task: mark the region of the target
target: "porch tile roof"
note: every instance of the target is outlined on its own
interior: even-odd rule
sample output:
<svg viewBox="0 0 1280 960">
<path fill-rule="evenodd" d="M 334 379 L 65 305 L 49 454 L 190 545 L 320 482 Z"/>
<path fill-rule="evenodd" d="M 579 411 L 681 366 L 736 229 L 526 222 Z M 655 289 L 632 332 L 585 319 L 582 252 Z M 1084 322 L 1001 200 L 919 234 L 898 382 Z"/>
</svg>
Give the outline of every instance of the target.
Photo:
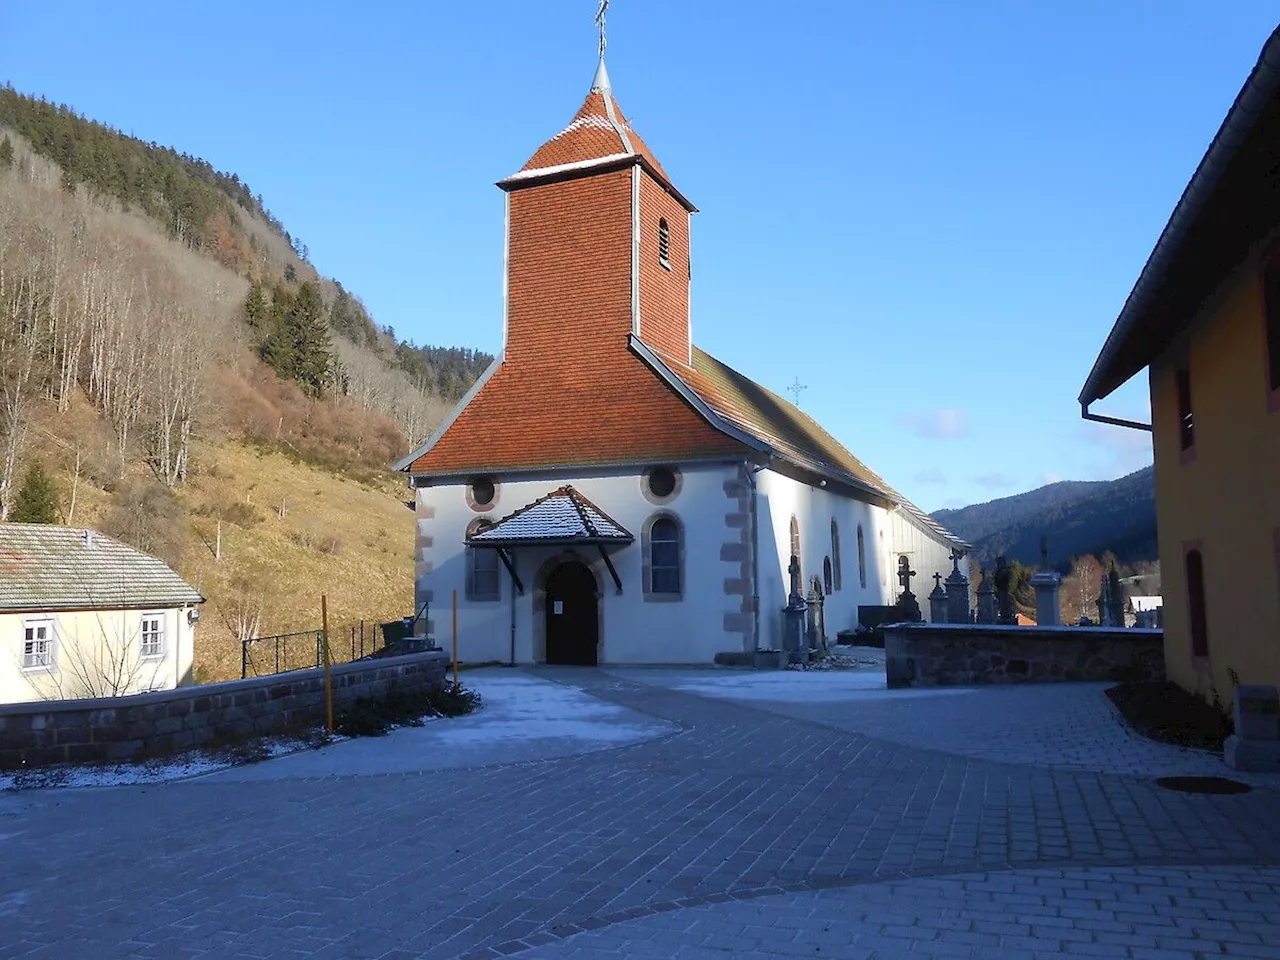
<svg viewBox="0 0 1280 960">
<path fill-rule="evenodd" d="M 468 538 L 468 544 L 476 546 L 511 546 L 525 544 L 630 544 L 634 536 L 571 486 L 566 485 L 534 501 Z"/>
</svg>

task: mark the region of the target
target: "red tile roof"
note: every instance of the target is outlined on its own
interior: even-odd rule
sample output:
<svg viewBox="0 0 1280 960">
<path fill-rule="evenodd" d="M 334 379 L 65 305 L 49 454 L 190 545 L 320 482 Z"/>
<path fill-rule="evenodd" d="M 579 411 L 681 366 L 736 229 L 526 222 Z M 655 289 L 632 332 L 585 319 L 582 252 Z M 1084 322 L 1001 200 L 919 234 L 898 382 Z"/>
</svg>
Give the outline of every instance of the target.
<svg viewBox="0 0 1280 960">
<path fill-rule="evenodd" d="M 589 165 L 593 162 L 636 156 L 642 157 L 665 180 L 667 175 L 646 144 L 631 127 L 609 90 L 592 89 L 568 126 L 543 144 L 523 167 L 505 183 L 533 177 L 565 167 Z"/>
</svg>

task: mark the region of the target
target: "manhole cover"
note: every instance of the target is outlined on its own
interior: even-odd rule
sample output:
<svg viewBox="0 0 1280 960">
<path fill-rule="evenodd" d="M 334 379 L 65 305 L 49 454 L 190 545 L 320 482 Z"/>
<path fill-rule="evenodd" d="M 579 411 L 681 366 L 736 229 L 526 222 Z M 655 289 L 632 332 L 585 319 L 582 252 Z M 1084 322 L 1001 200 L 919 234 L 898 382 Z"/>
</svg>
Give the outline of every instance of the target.
<svg viewBox="0 0 1280 960">
<path fill-rule="evenodd" d="M 1171 790 L 1188 793 L 1222 795 L 1247 793 L 1252 789 L 1249 785 L 1238 781 L 1220 777 L 1181 776 L 1160 778 L 1155 782 L 1160 786 Z"/>
</svg>

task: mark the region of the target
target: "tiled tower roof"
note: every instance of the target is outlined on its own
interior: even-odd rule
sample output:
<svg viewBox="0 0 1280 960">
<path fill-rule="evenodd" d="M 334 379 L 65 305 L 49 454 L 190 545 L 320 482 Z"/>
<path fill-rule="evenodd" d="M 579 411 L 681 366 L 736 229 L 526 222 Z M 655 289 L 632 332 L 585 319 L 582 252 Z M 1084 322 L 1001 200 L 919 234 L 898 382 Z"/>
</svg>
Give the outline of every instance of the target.
<svg viewBox="0 0 1280 960">
<path fill-rule="evenodd" d="M 568 126 L 539 147 L 520 171 L 503 181 L 505 185 L 566 171 L 625 161 L 629 157 L 639 157 L 665 181 L 669 178 L 649 148 L 632 128 L 614 98 L 605 66 L 602 59 L 588 95 Z"/>
</svg>

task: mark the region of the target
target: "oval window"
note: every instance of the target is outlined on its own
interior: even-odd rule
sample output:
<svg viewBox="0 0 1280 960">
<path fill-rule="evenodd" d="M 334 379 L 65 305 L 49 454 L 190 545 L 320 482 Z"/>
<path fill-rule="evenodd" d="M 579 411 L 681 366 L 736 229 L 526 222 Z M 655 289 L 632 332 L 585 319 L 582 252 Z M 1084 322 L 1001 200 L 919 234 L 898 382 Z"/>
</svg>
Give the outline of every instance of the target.
<svg viewBox="0 0 1280 960">
<path fill-rule="evenodd" d="M 669 467 L 657 467 L 650 471 L 647 479 L 649 491 L 654 497 L 661 498 L 669 497 L 675 492 L 677 483 L 675 471 Z"/>
<path fill-rule="evenodd" d="M 493 502 L 495 495 L 495 485 L 492 479 L 487 477 L 473 479 L 470 485 L 470 491 L 472 502 L 478 506 L 487 506 Z"/>
</svg>

